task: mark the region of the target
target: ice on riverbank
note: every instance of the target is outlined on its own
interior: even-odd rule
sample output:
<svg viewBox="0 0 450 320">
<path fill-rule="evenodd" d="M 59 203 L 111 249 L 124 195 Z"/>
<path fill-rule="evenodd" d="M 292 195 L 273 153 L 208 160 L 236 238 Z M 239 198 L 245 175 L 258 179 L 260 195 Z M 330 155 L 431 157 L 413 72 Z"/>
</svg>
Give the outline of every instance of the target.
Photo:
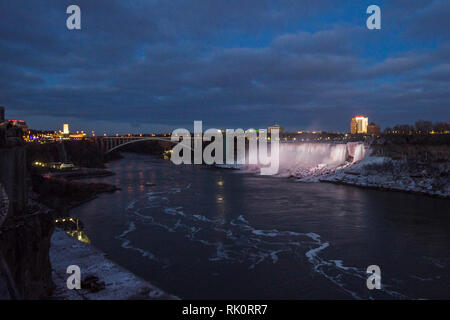
<svg viewBox="0 0 450 320">
<path fill-rule="evenodd" d="M 450 198 L 450 167 L 449 162 L 429 164 L 423 164 L 416 162 L 409 162 L 405 160 L 393 160 L 389 158 L 381 157 L 373 157 L 369 156 L 357 163 L 345 168 L 341 168 L 330 174 L 322 176 L 319 181 L 350 185 L 387 190 L 402 191 L 446 198 Z"/>
<path fill-rule="evenodd" d="M 84 244 L 69 236 L 61 230 L 56 229 L 51 239 L 50 258 L 53 271 L 53 278 L 56 288 L 52 298 L 57 299 L 80 300 L 119 300 L 130 299 L 149 300 L 154 299 L 158 300 L 179 299 L 176 297 L 168 294 L 151 284 L 139 278 L 128 271 L 107 259 L 103 253 L 90 246 Z M 71 275 L 66 273 L 68 265 L 76 265 L 80 267 L 82 281 L 89 277 L 97 277 L 99 281 L 104 283 L 104 288 L 96 292 L 85 289 L 77 290 L 69 290 L 66 285 L 67 278 Z"/>
</svg>

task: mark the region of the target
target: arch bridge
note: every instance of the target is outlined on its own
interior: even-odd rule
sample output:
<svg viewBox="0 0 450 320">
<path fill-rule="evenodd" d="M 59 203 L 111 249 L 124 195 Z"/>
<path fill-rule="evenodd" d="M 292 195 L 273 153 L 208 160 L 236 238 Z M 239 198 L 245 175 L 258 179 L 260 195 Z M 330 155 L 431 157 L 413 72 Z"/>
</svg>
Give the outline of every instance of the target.
<svg viewBox="0 0 450 320">
<path fill-rule="evenodd" d="M 157 136 L 151 137 L 141 137 L 129 136 L 127 137 L 97 137 L 93 139 L 95 143 L 101 150 L 107 154 L 126 145 L 138 142 L 145 141 L 160 141 L 171 144 L 178 143 L 176 142 L 172 142 L 170 137 L 161 137 Z"/>
</svg>

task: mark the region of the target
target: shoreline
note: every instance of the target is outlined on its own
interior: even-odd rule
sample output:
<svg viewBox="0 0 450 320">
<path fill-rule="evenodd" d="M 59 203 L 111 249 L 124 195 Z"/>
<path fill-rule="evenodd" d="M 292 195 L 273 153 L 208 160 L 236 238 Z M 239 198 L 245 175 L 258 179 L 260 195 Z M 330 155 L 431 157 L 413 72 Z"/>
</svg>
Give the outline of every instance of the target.
<svg viewBox="0 0 450 320">
<path fill-rule="evenodd" d="M 364 189 L 376 190 L 383 191 L 398 192 L 411 194 L 430 197 L 433 198 L 446 199 L 450 199 L 450 195 L 443 195 L 421 191 L 396 188 L 380 185 L 367 185 L 356 183 L 346 181 L 334 180 L 330 178 L 323 178 L 318 180 L 321 183 L 328 183 L 338 185 L 343 185 L 356 187 Z"/>
<path fill-rule="evenodd" d="M 52 269 L 52 280 L 55 286 L 55 290 L 48 298 L 52 300 L 170 300 L 179 300 L 179 298 L 164 291 L 107 258 L 106 254 L 91 244 L 86 244 L 68 234 L 63 230 L 55 226 L 50 242 L 49 257 Z M 55 187 L 70 190 L 69 195 L 64 197 L 63 202 L 55 201 L 55 194 L 47 191 L 42 194 L 35 194 L 36 200 L 44 206 L 50 207 L 66 216 L 71 217 L 71 210 L 96 199 L 102 193 L 113 193 L 121 189 L 114 185 L 106 183 L 77 182 L 77 180 L 92 178 L 102 178 L 115 175 L 112 171 L 101 169 L 83 169 L 82 171 L 64 172 L 49 176 L 45 180 L 49 185 L 50 190 Z M 82 290 L 67 290 L 66 282 L 69 275 L 65 271 L 69 265 L 78 265 L 81 270 Z"/>
<path fill-rule="evenodd" d="M 331 174 L 325 175 L 319 178 L 320 182 L 354 186 L 362 188 L 396 192 L 401 192 L 444 199 L 450 199 L 450 182 L 448 178 L 449 167 L 448 163 L 435 164 L 434 170 L 422 171 L 414 167 L 414 165 L 401 160 L 393 160 L 389 158 L 369 156 L 352 166 L 342 169 L 337 170 Z"/>
<path fill-rule="evenodd" d="M 68 235 L 59 228 L 56 227 L 51 238 L 51 243 L 49 255 L 52 268 L 52 278 L 56 287 L 50 299 L 53 300 L 179 300 L 179 298 L 165 292 L 157 287 L 107 258 L 105 253 L 91 245 L 87 245 Z M 75 265 L 80 266 L 82 287 L 80 290 L 71 290 L 67 289 L 66 282 L 69 276 L 66 272 L 68 265 Z"/>
<path fill-rule="evenodd" d="M 58 178 L 64 179 L 68 181 L 77 180 L 89 179 L 94 178 L 100 178 L 112 176 L 116 174 L 109 170 L 101 168 L 86 168 L 82 167 L 77 170 L 67 171 L 58 171 L 49 173 L 48 176 L 50 177 L 60 179 Z"/>
<path fill-rule="evenodd" d="M 369 174 L 366 172 L 370 166 L 381 164 L 375 162 L 391 162 L 397 165 L 404 165 L 398 160 L 394 160 L 381 157 L 373 157 L 369 156 L 366 158 L 353 164 L 347 164 L 340 168 L 333 170 L 326 170 L 320 169 L 316 171 L 307 169 L 305 175 L 300 175 L 293 174 L 284 176 L 282 175 L 276 175 L 273 177 L 293 179 L 298 182 L 309 183 L 329 183 L 339 185 L 344 185 L 368 189 L 384 191 L 400 192 L 442 199 L 450 199 L 450 180 L 440 189 L 434 188 L 433 184 L 436 179 L 443 178 L 438 175 L 429 175 L 428 177 L 407 173 L 403 173 L 395 177 L 387 171 L 382 168 L 374 174 Z M 236 170 L 235 168 L 221 167 L 214 167 L 219 170 Z M 260 175 L 254 172 L 246 172 L 249 173 Z"/>
</svg>

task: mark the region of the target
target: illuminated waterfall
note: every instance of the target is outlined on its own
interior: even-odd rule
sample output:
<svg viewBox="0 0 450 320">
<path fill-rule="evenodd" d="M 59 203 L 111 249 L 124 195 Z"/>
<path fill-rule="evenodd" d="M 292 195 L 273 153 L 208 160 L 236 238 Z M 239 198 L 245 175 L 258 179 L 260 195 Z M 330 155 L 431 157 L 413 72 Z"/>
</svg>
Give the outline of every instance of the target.
<svg viewBox="0 0 450 320">
<path fill-rule="evenodd" d="M 337 168 L 350 165 L 355 162 L 362 160 L 365 155 L 365 149 L 364 144 L 357 142 L 350 142 L 346 144 L 320 143 L 281 143 L 279 148 L 280 160 L 279 171 L 278 176 L 282 176 L 287 177 L 292 176 L 302 178 L 313 176 L 317 177 L 324 174 L 333 173 Z M 259 172 L 259 166 L 244 166 L 243 170 L 255 172 Z"/>
<path fill-rule="evenodd" d="M 365 149 L 363 144 L 358 144 L 355 149 L 355 153 L 353 158 L 353 162 L 359 161 L 363 159 L 364 158 L 366 154 Z"/>
</svg>

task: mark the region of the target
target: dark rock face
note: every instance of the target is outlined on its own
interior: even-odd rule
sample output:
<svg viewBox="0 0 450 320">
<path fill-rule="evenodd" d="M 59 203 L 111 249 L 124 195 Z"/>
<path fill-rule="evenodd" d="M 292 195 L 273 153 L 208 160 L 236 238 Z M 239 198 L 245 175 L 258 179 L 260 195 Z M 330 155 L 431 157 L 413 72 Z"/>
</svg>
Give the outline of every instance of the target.
<svg viewBox="0 0 450 320">
<path fill-rule="evenodd" d="M 0 184 L 0 228 L 3 223 L 8 213 L 9 205 L 9 200 L 3 187 L 1 183 Z"/>
<path fill-rule="evenodd" d="M 0 251 L 20 297 L 26 299 L 39 299 L 48 297 L 53 287 L 49 257 L 50 239 L 53 229 L 52 217 L 44 209 L 36 208 L 31 211 L 28 200 L 26 158 L 25 147 L 8 138 L 8 144 L 0 148 L 0 182 L 3 186 L 9 203 L 6 215 L 3 215 L 3 222 L 0 226 Z"/>
<path fill-rule="evenodd" d="M 25 211 L 27 204 L 28 195 L 27 192 L 26 177 L 27 173 L 26 166 L 25 149 L 21 146 L 16 146 L 12 147 L 0 148 L 0 181 L 3 185 L 10 202 L 8 215 L 18 214 Z"/>
<path fill-rule="evenodd" d="M 61 211 L 66 210 L 92 199 L 100 193 L 107 192 L 113 192 L 119 189 L 113 185 L 102 183 L 87 183 L 76 181 L 70 181 L 65 179 L 44 177 L 39 175 L 34 175 L 32 179 L 33 189 L 39 196 L 39 201 L 52 208 Z"/>
<path fill-rule="evenodd" d="M 106 159 L 104 153 L 93 143 L 89 141 L 66 141 L 62 144 L 58 142 L 42 144 L 36 143 L 30 143 L 26 145 L 28 166 L 35 161 L 48 162 L 63 162 L 67 161 L 71 162 L 77 166 L 92 168 L 104 168 Z"/>
<path fill-rule="evenodd" d="M 92 168 L 103 168 L 106 166 L 104 164 L 106 160 L 104 153 L 93 143 L 89 141 L 65 141 L 64 144 L 68 159 L 76 165 L 81 167 Z"/>
<path fill-rule="evenodd" d="M 0 254 L 0 300 L 10 300 L 12 297 L 10 292 L 9 275 L 9 269 L 7 266 L 1 253 Z M 9 206 L 9 201 L 5 192 L 2 185 L 0 183 L 0 229 L 7 215 Z"/>
<path fill-rule="evenodd" d="M 50 214 L 44 211 L 34 215 L 28 214 L 20 216 L 8 217 L 5 221 L 3 227 L 4 232 L 0 233 L 0 248 L 22 299 L 44 299 L 50 296 L 54 287 L 49 256 L 50 242 L 51 235 L 53 231 L 53 222 Z"/>
</svg>

